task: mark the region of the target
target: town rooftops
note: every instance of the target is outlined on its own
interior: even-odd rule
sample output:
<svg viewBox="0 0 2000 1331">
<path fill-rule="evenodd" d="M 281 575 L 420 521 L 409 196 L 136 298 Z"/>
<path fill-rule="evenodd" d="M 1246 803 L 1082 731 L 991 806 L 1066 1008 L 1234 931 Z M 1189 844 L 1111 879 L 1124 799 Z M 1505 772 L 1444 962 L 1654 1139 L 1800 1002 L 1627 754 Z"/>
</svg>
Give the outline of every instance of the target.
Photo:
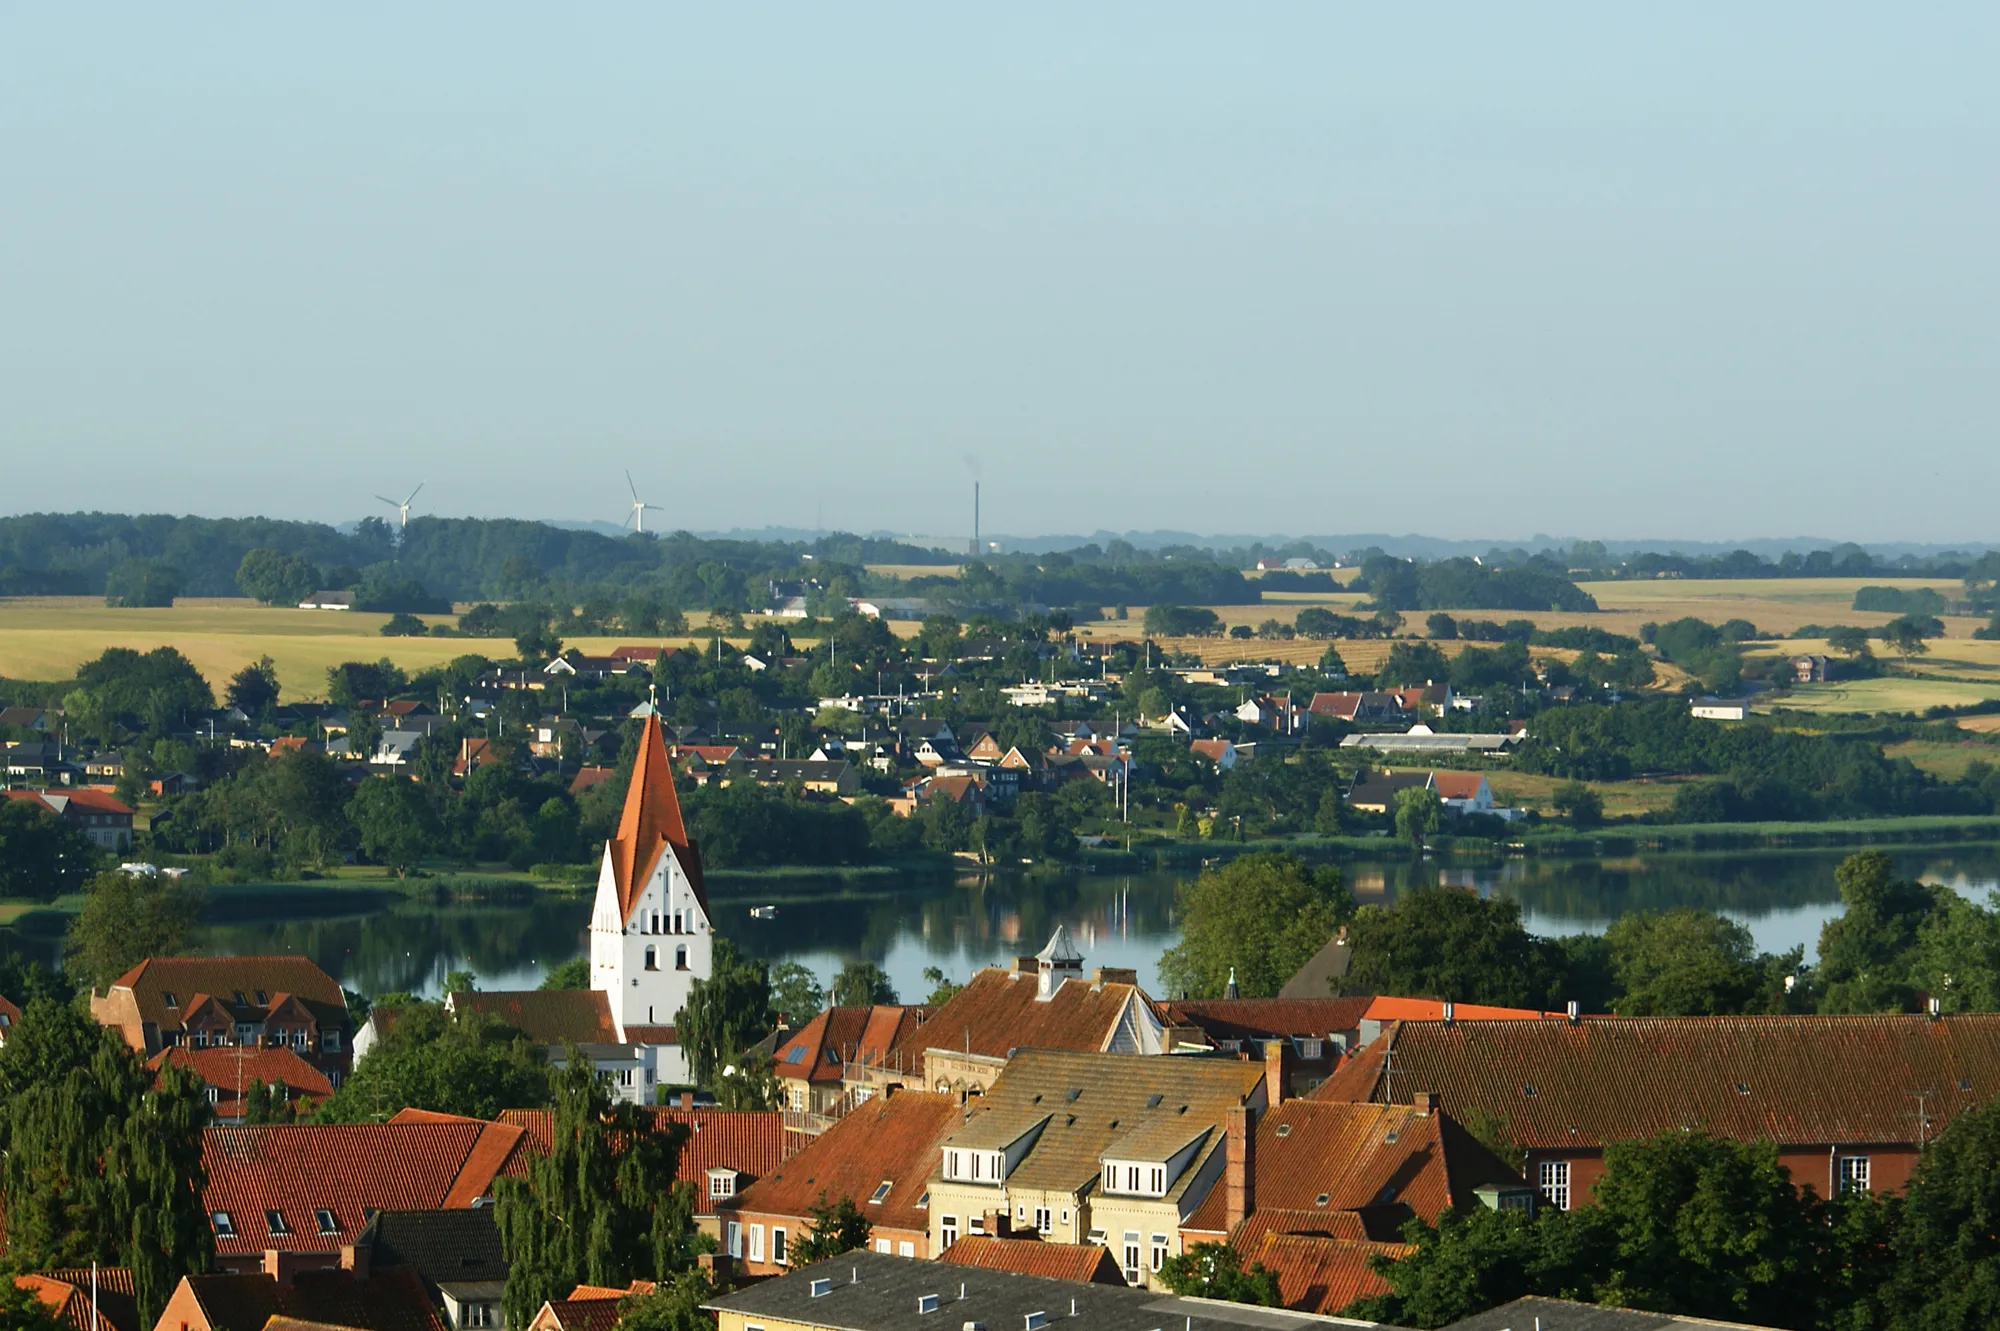
<svg viewBox="0 0 2000 1331">
<path fill-rule="evenodd" d="M 1328 1037 L 1338 1033 L 1357 1031 L 1373 1000 L 1365 997 L 1285 998 L 1287 997 L 1168 1001 L 1163 1004 L 1165 1017 L 1171 1024 L 1196 1026 L 1212 1039 L 1246 1042 L 1279 1037 Z"/>
<path fill-rule="evenodd" d="M 1772 1331 L 1767 1327 L 1631 1309 L 1587 1304 L 1561 1299 L 1528 1296 L 1450 1324 L 1444 1331 L 1519 1331 L 1538 1326 L 1544 1331 Z"/>
<path fill-rule="evenodd" d="M 973 976 L 967 985 L 897 1046 L 906 1056 L 934 1048 L 997 1059 L 1006 1058 L 1011 1050 L 1028 1048 L 1100 1051 L 1121 1044 L 1120 1033 L 1133 1021 L 1159 1025 L 1150 1001 L 1138 988 L 1132 971 L 1117 972 L 1118 979 L 1107 978 L 1101 969 L 1095 982 L 1072 976 L 1061 978 L 1047 998 L 1040 998 L 1037 972 L 1018 964 L 1013 971 L 988 966 Z M 1157 1052 L 1151 1047 L 1134 1052 Z"/>
<path fill-rule="evenodd" d="M 369 1248 L 371 1268 L 412 1267 L 432 1288 L 446 1283 L 504 1280 L 508 1269 L 492 1207 L 430 1210 L 381 1210 L 373 1215 L 355 1244 Z"/>
<path fill-rule="evenodd" d="M 155 1070 L 169 1064 L 190 1069 L 212 1090 L 211 1103 L 218 1118 L 242 1117 L 244 1110 L 242 1099 L 253 1083 L 284 1087 L 289 1101 L 303 1097 L 314 1102 L 333 1093 L 328 1077 L 288 1048 L 253 1048 L 241 1046 L 194 1048 L 180 1046 L 164 1049 L 147 1062 Z"/>
<path fill-rule="evenodd" d="M 1415 1251 L 1414 1245 L 1317 1235 L 1266 1234 L 1243 1255 L 1246 1263 L 1260 1264 L 1277 1276 L 1281 1304 L 1290 1309 L 1335 1316 L 1357 1299 L 1389 1292 L 1388 1282 L 1372 1268 L 1372 1260 L 1379 1256 L 1397 1260 Z"/>
<path fill-rule="evenodd" d="M 1093 1183 L 1105 1157 L 1164 1163 L 1193 1140 L 1206 1138 L 1201 1155 L 1220 1144 L 1226 1110 L 1262 1100 L 1262 1063 L 1023 1049 L 1010 1060 L 987 1092 L 974 1103 L 963 1124 L 942 1142 L 944 1148 L 1000 1149 L 1039 1129 L 1032 1147 L 1008 1175 L 1009 1187 L 1078 1193 Z M 1197 1172 L 1191 1165 L 1170 1182 L 1166 1196 L 1180 1198 Z"/>
<path fill-rule="evenodd" d="M 272 1009 L 285 995 L 303 1004 L 321 1026 L 347 1027 L 346 999 L 339 985 L 309 958 L 301 956 L 226 956 L 222 957 L 157 957 L 143 961 L 112 982 L 104 998 L 92 997 L 92 1013 L 103 1024 L 119 1027 L 134 1048 L 148 1047 L 142 1026 L 168 1031 L 181 1029 L 196 997 L 207 996 L 244 1018 Z"/>
<path fill-rule="evenodd" d="M 1738 1140 L 1768 1139 L 1782 1145 L 1915 1142 L 1934 1137 L 1962 1110 L 2000 1095 L 2000 1014 L 1965 1014 L 1932 1019 L 1919 1015 L 1780 1016 L 1488 1021 L 1400 1021 L 1311 1093 L 1313 1099 L 1407 1103 L 1419 1092 L 1433 1092 L 1453 1116 L 1489 1115 L 1507 1124 L 1510 1138 L 1525 1149 L 1567 1149 L 1697 1129 Z M 1928 1128 L 1919 1129 L 1915 1094 L 1922 1094 Z"/>
<path fill-rule="evenodd" d="M 960 1122 L 959 1104 L 953 1095 L 901 1090 L 864 1101 L 774 1170 L 739 1193 L 730 1210 L 789 1216 L 806 1216 L 823 1193 L 830 1201 L 851 1198 L 876 1229 L 924 1231 L 928 1212 L 917 1207 L 928 1193 L 928 1181 L 938 1157 L 938 1143 Z"/>
<path fill-rule="evenodd" d="M 484 1194 L 521 1140 L 519 1127 L 406 1111 L 386 1123 L 210 1127 L 203 1135 L 203 1162 L 209 1176 L 203 1204 L 212 1221 L 217 1255 L 253 1254 L 268 1250 L 336 1252 L 362 1230 L 370 1211 L 465 1207 Z"/>
<path fill-rule="evenodd" d="M 927 1314 L 942 1326 L 980 1324 L 994 1331 L 1007 1331 L 1037 1324 L 1028 1320 L 1037 1313 L 1052 1326 L 1063 1318 L 1096 1331 L 1221 1331 L 1225 1328 L 1260 1328 L 1264 1331 L 1301 1331 L 1327 1325 L 1322 1319 L 1279 1309 L 1161 1295 L 1154 1291 L 1089 1284 L 857 1250 L 712 1299 L 703 1308 L 736 1313 L 753 1323 L 765 1320 L 844 1331 L 904 1331 Z"/>
<path fill-rule="evenodd" d="M 35 1295 L 52 1312 L 59 1323 L 79 1331 L 151 1331 L 140 1324 L 133 1277 L 130 1267 L 67 1268 L 14 1276 L 15 1285 Z M 92 1324 L 93 1309 L 101 1326 Z"/>
<path fill-rule="evenodd" d="M 937 1259 L 950 1264 L 1085 1283 L 1125 1286 L 1125 1277 L 1109 1249 L 1101 1245 L 1044 1242 L 1035 1237 L 1002 1237 L 969 1235 L 959 1238 Z"/>
<path fill-rule="evenodd" d="M 762 1178 L 778 1168 L 786 1150 L 782 1111 L 738 1111 L 657 1107 L 650 1110 L 657 1125 L 677 1124 L 686 1128 L 675 1173 L 679 1179 L 700 1181 L 711 1168 L 730 1169 L 750 1179 Z M 544 1109 L 502 1110 L 499 1123 L 520 1129 L 526 1135 L 522 1152 L 509 1159 L 505 1172 L 511 1175 L 526 1171 L 528 1151 L 546 1155 L 551 1142 L 552 1112 Z M 705 1215 L 713 1211 L 705 1192 L 697 1191 L 696 1210 Z"/>
<path fill-rule="evenodd" d="M 454 992 L 446 996 L 445 1007 L 454 1014 L 474 1012 L 490 1016 L 520 1031 L 536 1044 L 619 1044 L 606 992 L 592 989 L 475 992 Z"/>
<path fill-rule="evenodd" d="M 774 1058 L 777 1075 L 792 1080 L 840 1082 L 848 1064 L 879 1065 L 890 1050 L 917 1030 L 928 1009 L 909 1006 L 877 1005 L 865 1007 L 833 1007 L 817 1015 L 777 1049 Z"/>
<path fill-rule="evenodd" d="M 213 1331 L 263 1331 L 273 1318 L 371 1331 L 449 1331 L 414 1270 L 396 1269 L 375 1272 L 363 1281 L 346 1269 L 297 1270 L 283 1283 L 260 1271 L 240 1274 L 222 1273 L 185 1276 L 171 1297 L 159 1325 L 168 1325 L 178 1308 L 184 1318 L 197 1312 Z"/>
</svg>

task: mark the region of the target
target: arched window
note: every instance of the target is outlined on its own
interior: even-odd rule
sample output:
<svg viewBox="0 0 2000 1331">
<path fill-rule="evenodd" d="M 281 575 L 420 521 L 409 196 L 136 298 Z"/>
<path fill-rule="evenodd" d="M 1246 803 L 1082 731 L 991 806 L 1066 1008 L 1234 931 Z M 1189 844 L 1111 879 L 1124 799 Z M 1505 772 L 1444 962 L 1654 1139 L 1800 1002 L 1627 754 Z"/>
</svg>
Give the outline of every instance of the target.
<svg viewBox="0 0 2000 1331">
<path fill-rule="evenodd" d="M 644 961 L 646 971 L 654 971 L 658 970 L 657 959 L 657 949 L 651 945 L 645 948 Z"/>
<path fill-rule="evenodd" d="M 683 932 L 682 925 L 682 914 L 676 911 L 673 915 L 673 932 L 677 934 Z"/>
<path fill-rule="evenodd" d="M 688 948 L 683 945 L 676 948 L 676 969 L 683 971 L 688 970 Z"/>
</svg>

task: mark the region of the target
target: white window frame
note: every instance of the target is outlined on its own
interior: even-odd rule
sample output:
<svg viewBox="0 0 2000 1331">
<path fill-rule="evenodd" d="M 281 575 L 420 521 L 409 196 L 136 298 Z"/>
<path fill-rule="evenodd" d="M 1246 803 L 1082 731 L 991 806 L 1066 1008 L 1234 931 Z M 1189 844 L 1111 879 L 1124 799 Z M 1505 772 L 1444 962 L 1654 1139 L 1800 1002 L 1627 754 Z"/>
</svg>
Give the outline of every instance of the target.
<svg viewBox="0 0 2000 1331">
<path fill-rule="evenodd" d="M 762 1262 L 764 1258 L 764 1225 L 754 1223 L 749 1226 L 749 1243 L 748 1260 L 754 1262 Z"/>
<path fill-rule="evenodd" d="M 1871 1157 L 1864 1155 L 1838 1156 L 1838 1184 L 1841 1195 L 1852 1193 L 1869 1193 L 1872 1189 L 1872 1174 Z"/>
<path fill-rule="evenodd" d="M 1035 1209 L 1034 1217 L 1035 1231 L 1046 1236 L 1051 1233 L 1053 1228 L 1051 1210 L 1045 1206 L 1038 1205 Z"/>
<path fill-rule="evenodd" d="M 743 1258 L 743 1239 L 741 1223 L 735 1220 L 726 1221 L 725 1233 L 727 1254 L 732 1258 L 739 1259 Z"/>
<path fill-rule="evenodd" d="M 773 1226 L 771 1235 L 772 1264 L 789 1265 L 789 1251 L 786 1241 L 786 1229 L 782 1226 Z"/>
<path fill-rule="evenodd" d="M 942 1215 L 940 1219 L 940 1225 L 941 1249 L 949 1248 L 956 1241 L 959 1236 L 958 1218 L 953 1215 Z"/>
<path fill-rule="evenodd" d="M 1123 1262 L 1122 1267 L 1128 1284 L 1137 1285 L 1141 1283 L 1142 1278 L 1140 1233 L 1136 1231 L 1125 1231 L 1123 1235 Z"/>
<path fill-rule="evenodd" d="M 914 1257 L 914 1242 L 909 1240 L 898 1241 L 897 1250 L 897 1255 L 904 1257 Z"/>
<path fill-rule="evenodd" d="M 1571 1162 L 1567 1160 L 1546 1160 L 1539 1163 L 1537 1173 L 1538 1189 L 1546 1201 L 1558 1210 L 1567 1211 L 1571 1205 Z"/>
<path fill-rule="evenodd" d="M 1155 1273 L 1159 1272 L 1170 1254 L 1169 1235 L 1154 1232 L 1151 1236 L 1151 1270 Z"/>
</svg>

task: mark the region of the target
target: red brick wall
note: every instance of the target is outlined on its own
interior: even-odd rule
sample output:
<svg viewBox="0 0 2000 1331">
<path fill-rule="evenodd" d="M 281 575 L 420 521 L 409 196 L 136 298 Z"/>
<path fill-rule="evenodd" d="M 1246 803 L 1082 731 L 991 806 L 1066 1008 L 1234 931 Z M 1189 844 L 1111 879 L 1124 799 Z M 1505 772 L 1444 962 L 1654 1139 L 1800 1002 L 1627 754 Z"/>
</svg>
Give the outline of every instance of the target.
<svg viewBox="0 0 2000 1331">
<path fill-rule="evenodd" d="M 1831 1189 L 1828 1185 L 1835 1157 L 1864 1156 L 1870 1160 L 1870 1190 L 1877 1192 L 1901 1192 L 1906 1186 L 1920 1153 L 1908 1144 L 1883 1145 L 1845 1145 L 1838 1147 L 1789 1147 L 1779 1150 L 1779 1161 L 1799 1188 L 1810 1187 L 1822 1198 L 1838 1187 L 1837 1176 Z M 1570 1207 L 1586 1205 L 1606 1170 L 1601 1151 L 1586 1149 L 1573 1152 L 1531 1151 L 1524 1173 L 1529 1185 L 1540 1187 L 1540 1165 L 1543 1161 L 1566 1160 L 1570 1163 Z"/>
</svg>

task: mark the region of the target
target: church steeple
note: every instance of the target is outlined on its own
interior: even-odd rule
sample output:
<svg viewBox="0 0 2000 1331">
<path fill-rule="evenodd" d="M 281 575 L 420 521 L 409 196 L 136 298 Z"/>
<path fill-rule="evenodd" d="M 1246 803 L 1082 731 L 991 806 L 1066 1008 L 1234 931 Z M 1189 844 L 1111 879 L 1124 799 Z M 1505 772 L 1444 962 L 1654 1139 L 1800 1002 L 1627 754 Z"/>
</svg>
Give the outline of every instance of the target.
<svg viewBox="0 0 2000 1331">
<path fill-rule="evenodd" d="M 648 715 L 644 720 L 630 782 L 617 831 L 607 847 L 622 922 L 630 919 L 638 897 L 665 852 L 673 852 L 706 914 L 707 906 L 698 851 L 686 833 L 658 715 Z"/>
</svg>

